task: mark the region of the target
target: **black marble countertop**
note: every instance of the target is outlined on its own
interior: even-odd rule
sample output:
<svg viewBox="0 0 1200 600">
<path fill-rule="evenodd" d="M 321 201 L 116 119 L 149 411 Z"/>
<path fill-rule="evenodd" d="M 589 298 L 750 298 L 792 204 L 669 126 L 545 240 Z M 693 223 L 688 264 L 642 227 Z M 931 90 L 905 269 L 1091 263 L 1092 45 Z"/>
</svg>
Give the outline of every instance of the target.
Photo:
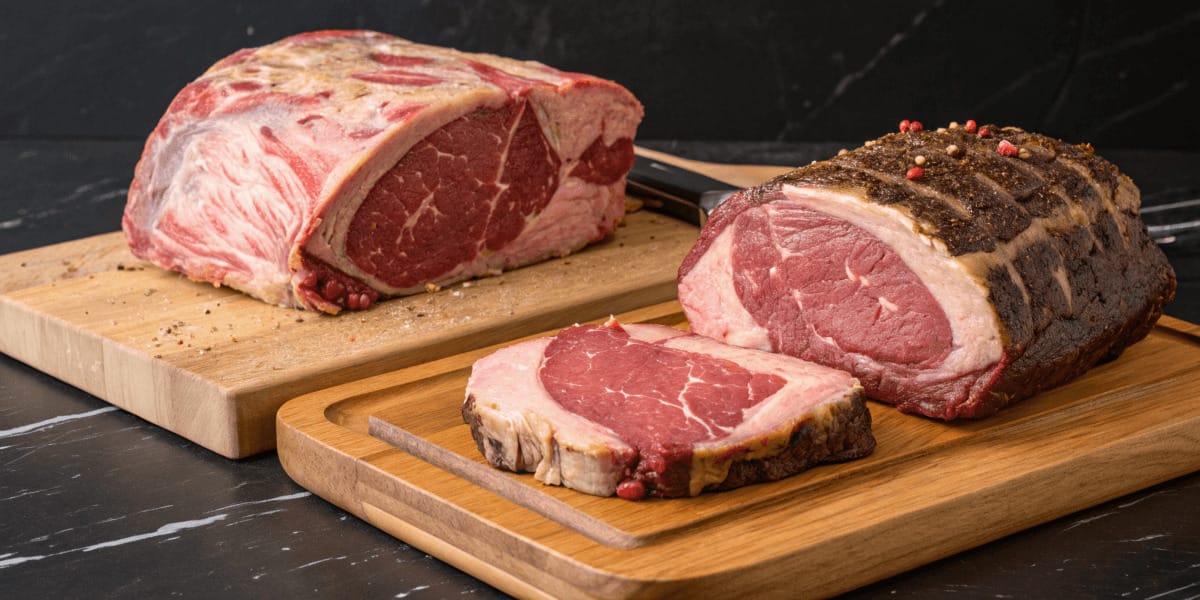
<svg viewBox="0 0 1200 600">
<path fill-rule="evenodd" d="M 503 597 L 499 591 L 387 535 L 299 487 L 285 475 L 274 452 L 235 462 L 221 457 L 0 354 L 0 598 L 133 597 L 386 597 L 390 598 Z M 1194 473 L 973 549 L 846 594 L 851 598 L 1135 598 L 1163 600 L 1200 597 L 1200 473 Z M 7 140 L 0 143 L 0 255 L 118 229 L 126 188 L 142 142 Z M 1200 153 L 1099 149 L 1140 183 L 1147 204 L 1195 194 L 1200 187 Z M 831 154 L 842 144 L 711 143 L 645 142 L 650 147 L 705 160 L 798 165 Z M 1200 323 L 1200 250 L 1167 248 L 1180 279 L 1180 292 L 1168 314 Z"/>
</svg>

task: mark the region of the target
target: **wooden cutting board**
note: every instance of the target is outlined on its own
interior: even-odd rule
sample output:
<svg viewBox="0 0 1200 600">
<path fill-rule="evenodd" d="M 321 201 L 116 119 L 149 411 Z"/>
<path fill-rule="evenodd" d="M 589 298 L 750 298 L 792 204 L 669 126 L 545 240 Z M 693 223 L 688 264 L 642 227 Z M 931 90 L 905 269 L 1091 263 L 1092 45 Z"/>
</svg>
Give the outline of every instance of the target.
<svg viewBox="0 0 1200 600">
<path fill-rule="evenodd" d="M 483 461 L 459 412 L 471 363 L 505 344 L 464 353 L 302 396 L 285 404 L 278 413 L 279 455 L 285 469 L 298 483 L 385 531 L 509 593 L 523 597 L 560 598 L 698 597 L 828 597 L 1200 468 L 1200 327 L 1165 316 L 1148 338 L 1073 383 L 1030 399 L 984 421 L 948 424 L 901 414 L 887 406 L 870 403 L 878 449 L 864 460 L 818 467 L 785 480 L 692 498 L 635 502 L 595 497 L 490 468 Z M 672 301 L 620 315 L 622 322 L 655 322 L 684 327 L 678 303 Z"/>
<path fill-rule="evenodd" d="M 120 232 L 0 256 L 0 351 L 229 458 L 243 457 L 275 448 L 274 415 L 281 403 L 299 394 L 521 336 L 674 298 L 677 266 L 696 238 L 697 228 L 651 212 L 632 212 L 611 239 L 570 256 L 439 291 L 381 303 L 370 310 L 333 317 L 267 305 L 231 290 L 193 282 L 133 258 Z M 686 166 L 738 185 L 751 185 L 779 172 L 783 168 L 699 163 L 639 149 L 661 160 Z"/>
</svg>

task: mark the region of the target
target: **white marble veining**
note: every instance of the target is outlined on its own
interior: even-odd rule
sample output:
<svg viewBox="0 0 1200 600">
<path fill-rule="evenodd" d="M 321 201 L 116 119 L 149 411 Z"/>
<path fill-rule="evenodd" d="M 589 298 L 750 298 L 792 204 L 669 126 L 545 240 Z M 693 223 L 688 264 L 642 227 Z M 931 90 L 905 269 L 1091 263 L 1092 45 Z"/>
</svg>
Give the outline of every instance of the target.
<svg viewBox="0 0 1200 600">
<path fill-rule="evenodd" d="M 103 205 L 115 202 L 121 202 L 128 194 L 127 180 L 123 177 L 105 177 L 97 180 L 75 186 L 69 193 L 50 202 L 33 203 L 21 205 L 17 208 L 14 215 L 0 215 L 0 230 L 13 229 L 32 226 L 79 210 L 80 205 Z"/>
<path fill-rule="evenodd" d="M 224 519 L 228 516 L 224 514 L 204 519 L 178 522 L 164 524 L 155 531 L 97 543 L 44 555 L 15 556 L 11 553 L 4 555 L 0 561 L 0 569 L 8 568 L 22 563 L 50 558 L 78 552 L 89 552 L 101 549 L 114 547 L 157 537 L 168 536 L 184 530 L 205 526 Z"/>
<path fill-rule="evenodd" d="M 0 570 L 33 561 L 38 561 L 79 552 L 85 553 L 117 547 L 157 538 L 180 539 L 178 535 L 189 530 L 204 528 L 237 517 L 227 524 L 229 526 L 242 524 L 260 518 L 280 513 L 282 509 L 262 511 L 244 515 L 234 515 L 237 509 L 249 506 L 297 500 L 311 496 L 311 492 L 301 492 L 232 504 L 204 512 L 211 516 L 170 522 L 161 525 L 154 530 L 102 541 L 45 554 L 18 555 L 11 552 L 0 555 Z M 122 520 L 124 516 L 105 518 L 99 523 L 109 523 Z M 32 538 L 31 542 L 49 540 L 51 534 Z M 144 510 L 138 513 L 144 513 L 171 507 L 167 505 Z M 62 533 L 67 530 L 60 530 L 54 534 Z M 338 560 L 346 558 L 342 556 Z"/>
<path fill-rule="evenodd" d="M 1173 597 L 1180 592 L 1182 592 L 1200 587 L 1200 582 L 1196 582 L 1168 590 L 1151 596 L 1147 596 L 1144 600 L 1157 600 L 1162 598 Z M 1190 594 L 1187 596 L 1177 596 L 1182 600 L 1193 600 L 1200 597 L 1200 593 L 1195 594 Z"/>
<path fill-rule="evenodd" d="M 836 105 L 853 85 L 865 79 L 878 68 L 893 51 L 911 37 L 921 26 L 929 16 L 931 9 L 926 9 L 917 12 L 904 30 L 893 33 L 875 52 L 871 58 L 861 66 L 845 74 L 839 79 L 820 104 L 811 110 L 803 111 L 793 110 L 785 106 L 785 115 L 799 114 L 802 118 L 789 120 L 776 136 L 777 141 L 788 140 L 795 131 L 823 114 Z M 932 5 L 932 9 L 940 9 L 945 2 L 939 0 Z"/>
<path fill-rule="evenodd" d="M 1115 511 L 1113 511 L 1078 519 L 1062 530 L 1065 532 L 1098 520 L 1117 514 Z"/>
<path fill-rule="evenodd" d="M 51 427 L 63 423 L 91 417 L 97 415 L 119 410 L 117 407 L 109 406 L 98 409 L 81 413 L 56 416 L 45 420 L 25 425 L 7 429 L 0 430 L 0 439 L 17 436 Z"/>
<path fill-rule="evenodd" d="M 293 568 L 289 571 L 297 571 L 329 561 L 334 560 L 344 560 L 347 558 L 344 554 L 343 556 L 329 557 L 320 559 L 313 561 L 311 561 Z"/>
<path fill-rule="evenodd" d="M 248 501 L 224 506 L 212 510 L 207 512 L 227 511 L 232 509 L 255 505 L 293 500 L 299 499 L 311 496 L 311 492 L 306 491 L 259 500 Z"/>
<path fill-rule="evenodd" d="M 400 592 L 394 595 L 394 598 L 406 598 L 412 594 L 420 591 L 425 590 L 431 587 L 427 585 L 418 585 L 406 591 Z"/>
<path fill-rule="evenodd" d="M 159 537 L 170 536 L 186 530 L 207 526 L 227 518 L 228 514 L 219 514 L 208 518 L 168 523 L 161 526 L 155 531 L 126 537 L 114 540 L 101 542 L 77 549 L 83 552 L 89 552 L 101 549 L 113 547 Z M 64 551 L 64 553 L 72 552 L 76 549 Z"/>
<path fill-rule="evenodd" d="M 1119 112 L 1112 114 L 1108 118 L 1097 121 L 1089 130 L 1093 135 L 1097 133 L 1111 128 L 1132 118 L 1154 110 L 1184 93 L 1190 87 L 1190 82 L 1184 78 L 1173 83 L 1164 89 L 1157 90 L 1154 95 Z"/>
<path fill-rule="evenodd" d="M 1188 28 L 1200 22 L 1200 10 L 1193 10 L 1158 26 L 1142 30 L 1132 30 L 1130 35 L 1115 39 L 1105 39 L 1103 44 L 1099 44 L 1080 54 L 1080 61 L 1086 61 L 1127 52 L 1132 49 L 1149 45 L 1155 43 L 1168 36 L 1187 32 Z"/>
<path fill-rule="evenodd" d="M 1139 496 L 1131 500 L 1119 504 L 1117 508 L 1123 509 L 1134 506 L 1142 502 L 1166 493 L 1165 491 L 1157 491 Z"/>
</svg>

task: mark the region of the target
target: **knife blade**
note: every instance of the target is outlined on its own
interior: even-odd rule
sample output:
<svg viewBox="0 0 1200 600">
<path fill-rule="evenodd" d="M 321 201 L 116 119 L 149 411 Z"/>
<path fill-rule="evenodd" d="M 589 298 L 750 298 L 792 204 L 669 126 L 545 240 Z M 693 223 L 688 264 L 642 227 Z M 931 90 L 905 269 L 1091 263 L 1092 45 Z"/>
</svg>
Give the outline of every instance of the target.
<svg viewBox="0 0 1200 600">
<path fill-rule="evenodd" d="M 1155 242 L 1163 246 L 1195 246 L 1200 239 L 1200 190 L 1175 188 L 1149 195 L 1143 199 L 1140 213 L 1150 235 Z"/>
<path fill-rule="evenodd" d="M 634 164 L 627 177 L 627 190 L 644 200 L 647 209 L 679 219 L 698 226 L 705 224 L 710 213 L 730 196 L 742 188 L 707 176 L 689 169 L 636 154 Z"/>
</svg>

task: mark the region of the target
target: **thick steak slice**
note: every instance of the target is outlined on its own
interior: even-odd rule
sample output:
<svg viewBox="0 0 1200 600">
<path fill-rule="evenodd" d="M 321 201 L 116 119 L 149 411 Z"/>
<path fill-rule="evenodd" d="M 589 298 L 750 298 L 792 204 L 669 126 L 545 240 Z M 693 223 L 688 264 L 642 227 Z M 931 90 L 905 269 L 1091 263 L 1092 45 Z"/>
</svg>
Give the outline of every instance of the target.
<svg viewBox="0 0 1200 600">
<path fill-rule="evenodd" d="M 870 396 L 907 411 L 943 419 L 986 416 L 1008 404 L 1067 381 L 1145 336 L 1175 293 L 1175 274 L 1139 218 L 1140 194 L 1132 182 L 1086 145 L 1073 145 L 1018 129 L 990 126 L 973 133 L 962 128 L 890 134 L 853 151 L 796 170 L 736 196 L 717 209 L 679 270 L 679 295 L 694 332 L 733 344 L 789 354 L 854 373 Z M 910 170 L 920 162 L 924 172 Z"/>
<path fill-rule="evenodd" d="M 270 303 L 332 312 L 365 308 L 382 297 L 401 295 L 570 253 L 611 233 L 623 214 L 624 176 L 633 163 L 633 140 L 643 107 L 624 87 L 595 77 L 558 71 L 540 64 L 421 45 L 383 34 L 364 31 L 322 31 L 293 36 L 263 47 L 243 50 L 220 61 L 180 92 L 148 139 L 131 186 L 122 226 L 135 255 L 198 280 L 234 287 Z"/>
<path fill-rule="evenodd" d="M 617 495 L 625 498 L 693 496 L 707 490 L 722 490 L 787 477 L 819 463 L 852 459 L 871 453 L 875 443 L 860 385 L 848 374 L 786 356 L 734 347 L 661 325 L 621 325 L 612 320 L 602 326 L 574 326 L 553 336 L 520 343 L 483 358 L 473 365 L 462 413 L 482 454 L 491 465 L 518 472 L 533 472 L 536 480 L 602 496 Z"/>
</svg>

